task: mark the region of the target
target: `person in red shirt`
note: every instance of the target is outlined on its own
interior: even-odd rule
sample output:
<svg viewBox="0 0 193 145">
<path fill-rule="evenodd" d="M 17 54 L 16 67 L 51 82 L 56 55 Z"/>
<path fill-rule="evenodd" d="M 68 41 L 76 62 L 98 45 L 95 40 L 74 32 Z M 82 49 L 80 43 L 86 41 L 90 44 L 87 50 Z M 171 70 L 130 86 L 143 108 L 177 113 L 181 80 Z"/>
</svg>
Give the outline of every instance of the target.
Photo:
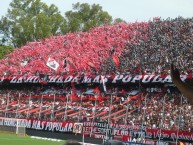
<svg viewBox="0 0 193 145">
<path fill-rule="evenodd" d="M 173 82 L 182 94 L 186 97 L 187 97 L 188 101 L 192 104 L 193 104 L 193 87 L 184 82 L 180 79 L 180 73 L 178 69 L 172 64 L 171 65 L 171 77 Z"/>
</svg>

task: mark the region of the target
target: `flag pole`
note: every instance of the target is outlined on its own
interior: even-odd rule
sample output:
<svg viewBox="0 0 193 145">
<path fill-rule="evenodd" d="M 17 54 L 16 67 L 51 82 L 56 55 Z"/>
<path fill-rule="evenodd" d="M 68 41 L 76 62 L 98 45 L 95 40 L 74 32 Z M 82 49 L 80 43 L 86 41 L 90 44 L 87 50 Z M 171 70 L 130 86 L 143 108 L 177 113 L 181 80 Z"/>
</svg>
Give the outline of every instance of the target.
<svg viewBox="0 0 193 145">
<path fill-rule="evenodd" d="M 6 101 L 7 99 L 6 103 L 8 104 L 6 104 L 5 117 L 7 117 L 8 110 L 9 98 L 9 91 L 7 95 L 6 96 Z"/>
<path fill-rule="evenodd" d="M 106 127 L 107 127 L 107 125 L 111 126 L 110 125 L 111 112 L 112 110 L 111 111 L 112 105 L 112 93 L 111 95 L 110 103 L 109 107 L 109 111 L 107 123 Z M 108 136 L 107 132 L 107 128 L 106 128 L 106 132 L 105 139 L 109 139 Z M 104 143 L 104 140 L 103 141 Z"/>
<path fill-rule="evenodd" d="M 41 95 L 41 101 L 40 106 L 39 117 L 38 116 L 39 120 L 41 119 L 41 115 L 42 107 L 43 95 Z"/>
<path fill-rule="evenodd" d="M 143 131 L 145 119 L 146 115 L 147 103 L 147 99 L 148 93 L 146 94 L 144 99 L 145 99 L 144 109 L 142 122 L 141 133 L 141 141 L 139 142 L 144 143 L 142 142 L 143 140 L 142 139 L 143 135 L 142 137 L 143 133 Z M 144 137 L 145 139 L 145 136 Z"/>
<path fill-rule="evenodd" d="M 143 129 L 145 118 L 145 109 L 144 107 L 144 112 L 142 118 L 143 116 L 142 120 L 141 129 L 141 137 L 140 135 L 141 138 L 140 143 L 142 143 L 142 135 Z M 139 88 L 140 102 L 142 106 L 142 88 L 141 81 L 139 81 L 138 86 Z M 142 76 L 143 72 L 142 73 L 143 66 L 142 61 L 140 58 L 140 67 L 141 65 L 140 72 Z M 142 113 L 142 107 L 143 106 L 139 107 L 138 111 L 141 112 L 138 114 Z M 135 54 L 135 59 L 137 55 L 136 51 L 136 47 L 134 50 Z M 145 108 L 146 106 L 146 98 L 148 94 L 148 92 L 146 96 L 145 94 Z"/>
<path fill-rule="evenodd" d="M 162 114 L 163 112 L 162 117 L 160 124 L 159 135 L 159 141 L 158 139 L 159 143 L 161 139 L 161 133 L 163 125 L 164 117 L 165 119 L 165 113 L 164 115 L 165 111 L 164 113 L 165 107 L 165 99 L 167 95 L 166 92 L 163 99 L 162 107 L 163 105 L 162 110 Z"/>
<path fill-rule="evenodd" d="M 18 111 L 20 103 L 20 92 L 19 94 L 18 102 L 17 106 L 15 118 L 18 118 Z"/>
<path fill-rule="evenodd" d="M 67 117 L 67 112 L 68 102 L 68 98 L 69 94 L 68 92 L 67 97 L 65 109 L 64 121 L 66 121 Z"/>
<path fill-rule="evenodd" d="M 94 109 L 95 109 L 92 116 L 92 125 L 90 133 L 90 137 L 92 137 L 93 126 L 95 118 L 96 106 L 96 97 L 95 100 L 95 104 Z"/>
<path fill-rule="evenodd" d="M 52 108 L 51 120 L 54 120 L 55 118 L 54 113 L 55 109 L 54 111 L 55 105 L 55 93 L 54 95 L 54 99 L 53 103 Z"/>
<path fill-rule="evenodd" d="M 78 123 L 80 120 L 80 111 L 82 111 L 82 93 L 81 96 L 81 100 L 80 105 L 79 112 Z"/>
<path fill-rule="evenodd" d="M 180 113 L 178 119 L 178 125 L 177 134 L 176 141 L 176 145 L 178 144 L 179 130 L 181 122 L 181 118 L 182 108 L 182 97 L 183 95 L 181 93 L 180 106 Z"/>
<path fill-rule="evenodd" d="M 29 118 L 29 111 L 31 107 L 30 101 L 31 99 L 31 91 L 30 94 L 28 104 L 29 105 L 28 108 L 27 114 L 27 118 Z"/>
<path fill-rule="evenodd" d="M 127 102 L 127 107 L 126 105 L 127 110 L 126 111 L 126 115 L 124 121 L 125 126 L 127 124 L 128 112 L 129 106 L 129 102 Z M 128 94 L 128 96 L 127 99 L 129 96 Z"/>
<path fill-rule="evenodd" d="M 72 103 L 72 93 L 73 91 L 71 87 L 71 91 L 70 98 L 71 96 L 70 100 L 71 98 L 70 102 Z"/>
<path fill-rule="evenodd" d="M 84 129 L 82 132 L 82 144 L 84 145 Z M 81 95 L 81 110 L 82 108 L 82 93 Z M 78 119 L 80 118 L 80 111 L 79 114 L 79 118 Z M 78 121 L 79 121 L 80 120 L 78 120 Z M 83 124 L 84 126 L 84 123 Z"/>
</svg>

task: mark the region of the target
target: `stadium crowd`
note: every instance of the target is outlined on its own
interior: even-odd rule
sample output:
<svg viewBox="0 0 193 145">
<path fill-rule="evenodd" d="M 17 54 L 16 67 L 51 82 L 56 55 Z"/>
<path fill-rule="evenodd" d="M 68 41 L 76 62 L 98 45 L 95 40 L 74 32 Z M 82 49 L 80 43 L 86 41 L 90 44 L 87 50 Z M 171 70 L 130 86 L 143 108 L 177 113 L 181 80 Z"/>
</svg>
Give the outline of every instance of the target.
<svg viewBox="0 0 193 145">
<path fill-rule="evenodd" d="M 193 64 L 193 18 L 186 18 L 179 17 L 175 19 L 169 19 L 163 20 L 159 18 L 154 18 L 153 21 L 129 23 L 121 23 L 110 25 L 106 25 L 94 28 L 87 32 L 70 33 L 63 36 L 56 36 L 35 42 L 30 42 L 24 46 L 10 54 L 4 59 L 0 60 L 0 76 L 29 75 L 34 75 L 45 74 L 49 75 L 82 74 L 88 75 L 103 74 L 158 74 L 165 75 L 170 73 L 170 65 L 172 61 L 180 70 L 182 74 L 188 75 L 192 76 Z M 69 121 L 95 120 L 104 121 L 108 120 L 107 116 L 110 111 L 111 121 L 119 123 L 138 124 L 144 123 L 147 127 L 152 128 L 177 129 L 190 131 L 193 126 L 192 106 L 188 102 L 179 92 L 166 93 L 166 95 L 162 92 L 137 93 L 135 97 L 126 95 L 120 96 L 113 95 L 112 106 L 110 101 L 104 100 L 111 100 L 111 96 L 107 95 L 102 97 L 98 100 L 92 95 L 88 95 L 69 94 L 67 90 L 51 87 L 46 89 L 34 88 L 35 91 L 15 91 L 1 90 L 0 95 L 0 115 L 8 117 L 28 118 L 48 120 Z M 59 65 L 56 71 L 46 65 L 49 58 L 53 58 Z M 127 117 L 126 112 L 130 112 Z M 132 97 L 135 99 L 130 99 Z"/>
<path fill-rule="evenodd" d="M 52 75 L 57 74 L 75 73 L 82 74 L 117 74 L 121 73 L 142 74 L 168 74 L 170 69 L 170 62 L 174 62 L 177 67 L 182 71 L 182 74 L 191 74 L 193 67 L 192 53 L 193 41 L 193 19 L 189 18 L 185 19 L 181 17 L 174 19 L 169 19 L 163 20 L 159 18 L 154 18 L 153 21 L 145 22 L 125 23 L 121 23 L 110 25 L 106 25 L 94 28 L 87 32 L 70 33 L 63 36 L 54 36 L 38 42 L 30 42 L 24 46 L 10 54 L 4 59 L 0 61 L 0 75 L 37 75 L 41 73 Z M 59 65 L 57 71 L 54 70 L 45 65 L 49 58 L 54 59 Z"/>
</svg>

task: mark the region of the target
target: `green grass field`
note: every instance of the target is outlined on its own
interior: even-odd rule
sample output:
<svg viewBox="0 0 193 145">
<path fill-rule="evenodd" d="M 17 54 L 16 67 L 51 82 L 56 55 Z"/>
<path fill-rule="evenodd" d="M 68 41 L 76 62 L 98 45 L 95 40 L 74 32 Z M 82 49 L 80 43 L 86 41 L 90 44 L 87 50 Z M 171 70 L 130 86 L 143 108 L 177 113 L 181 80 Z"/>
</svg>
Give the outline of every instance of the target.
<svg viewBox="0 0 193 145">
<path fill-rule="evenodd" d="M 8 134 L 0 134 L 0 145 L 61 145 L 65 142 L 63 141 L 59 142 L 55 141 L 44 140 L 40 139 L 35 139 L 31 138 L 28 136 L 22 137 L 24 136 L 19 136 Z"/>
</svg>

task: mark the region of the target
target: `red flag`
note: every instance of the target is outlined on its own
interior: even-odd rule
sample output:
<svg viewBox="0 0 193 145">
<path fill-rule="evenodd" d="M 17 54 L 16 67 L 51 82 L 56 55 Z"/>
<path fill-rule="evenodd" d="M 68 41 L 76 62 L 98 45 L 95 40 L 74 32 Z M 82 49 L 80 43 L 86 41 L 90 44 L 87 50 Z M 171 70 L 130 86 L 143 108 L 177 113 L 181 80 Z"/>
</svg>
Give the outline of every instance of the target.
<svg viewBox="0 0 193 145">
<path fill-rule="evenodd" d="M 138 96 L 140 95 L 136 95 L 129 98 L 132 100 L 138 99 Z"/>
<path fill-rule="evenodd" d="M 93 88 L 93 91 L 96 95 L 95 96 L 90 98 L 89 100 L 93 100 L 91 101 L 95 100 L 100 101 L 104 100 L 104 97 L 102 97 L 101 93 L 98 87 L 97 86 L 94 90 Z"/>
<path fill-rule="evenodd" d="M 113 55 L 112 54 L 112 58 L 116 66 L 118 67 L 120 63 L 120 61 L 118 57 L 119 56 Z"/>
<path fill-rule="evenodd" d="M 71 96 L 72 94 L 72 101 L 77 101 L 81 100 L 77 95 L 72 93 Z"/>
<path fill-rule="evenodd" d="M 72 93 L 76 94 L 76 89 L 73 82 L 71 82 Z"/>
<path fill-rule="evenodd" d="M 64 62 L 63 66 L 64 72 L 71 72 L 76 70 L 76 66 L 74 65 L 72 60 L 69 58 L 64 59 L 64 60 L 63 64 Z"/>
<path fill-rule="evenodd" d="M 100 91 L 98 87 L 97 86 L 94 90 L 93 88 L 94 93 L 98 95 L 100 94 Z"/>
<path fill-rule="evenodd" d="M 72 92 L 71 93 L 73 102 L 74 101 L 78 101 L 82 99 L 78 97 L 77 94 L 76 89 L 73 82 L 71 84 Z"/>
<path fill-rule="evenodd" d="M 97 70 L 95 65 L 91 62 L 88 62 L 87 65 L 92 68 L 92 69 Z"/>
</svg>

